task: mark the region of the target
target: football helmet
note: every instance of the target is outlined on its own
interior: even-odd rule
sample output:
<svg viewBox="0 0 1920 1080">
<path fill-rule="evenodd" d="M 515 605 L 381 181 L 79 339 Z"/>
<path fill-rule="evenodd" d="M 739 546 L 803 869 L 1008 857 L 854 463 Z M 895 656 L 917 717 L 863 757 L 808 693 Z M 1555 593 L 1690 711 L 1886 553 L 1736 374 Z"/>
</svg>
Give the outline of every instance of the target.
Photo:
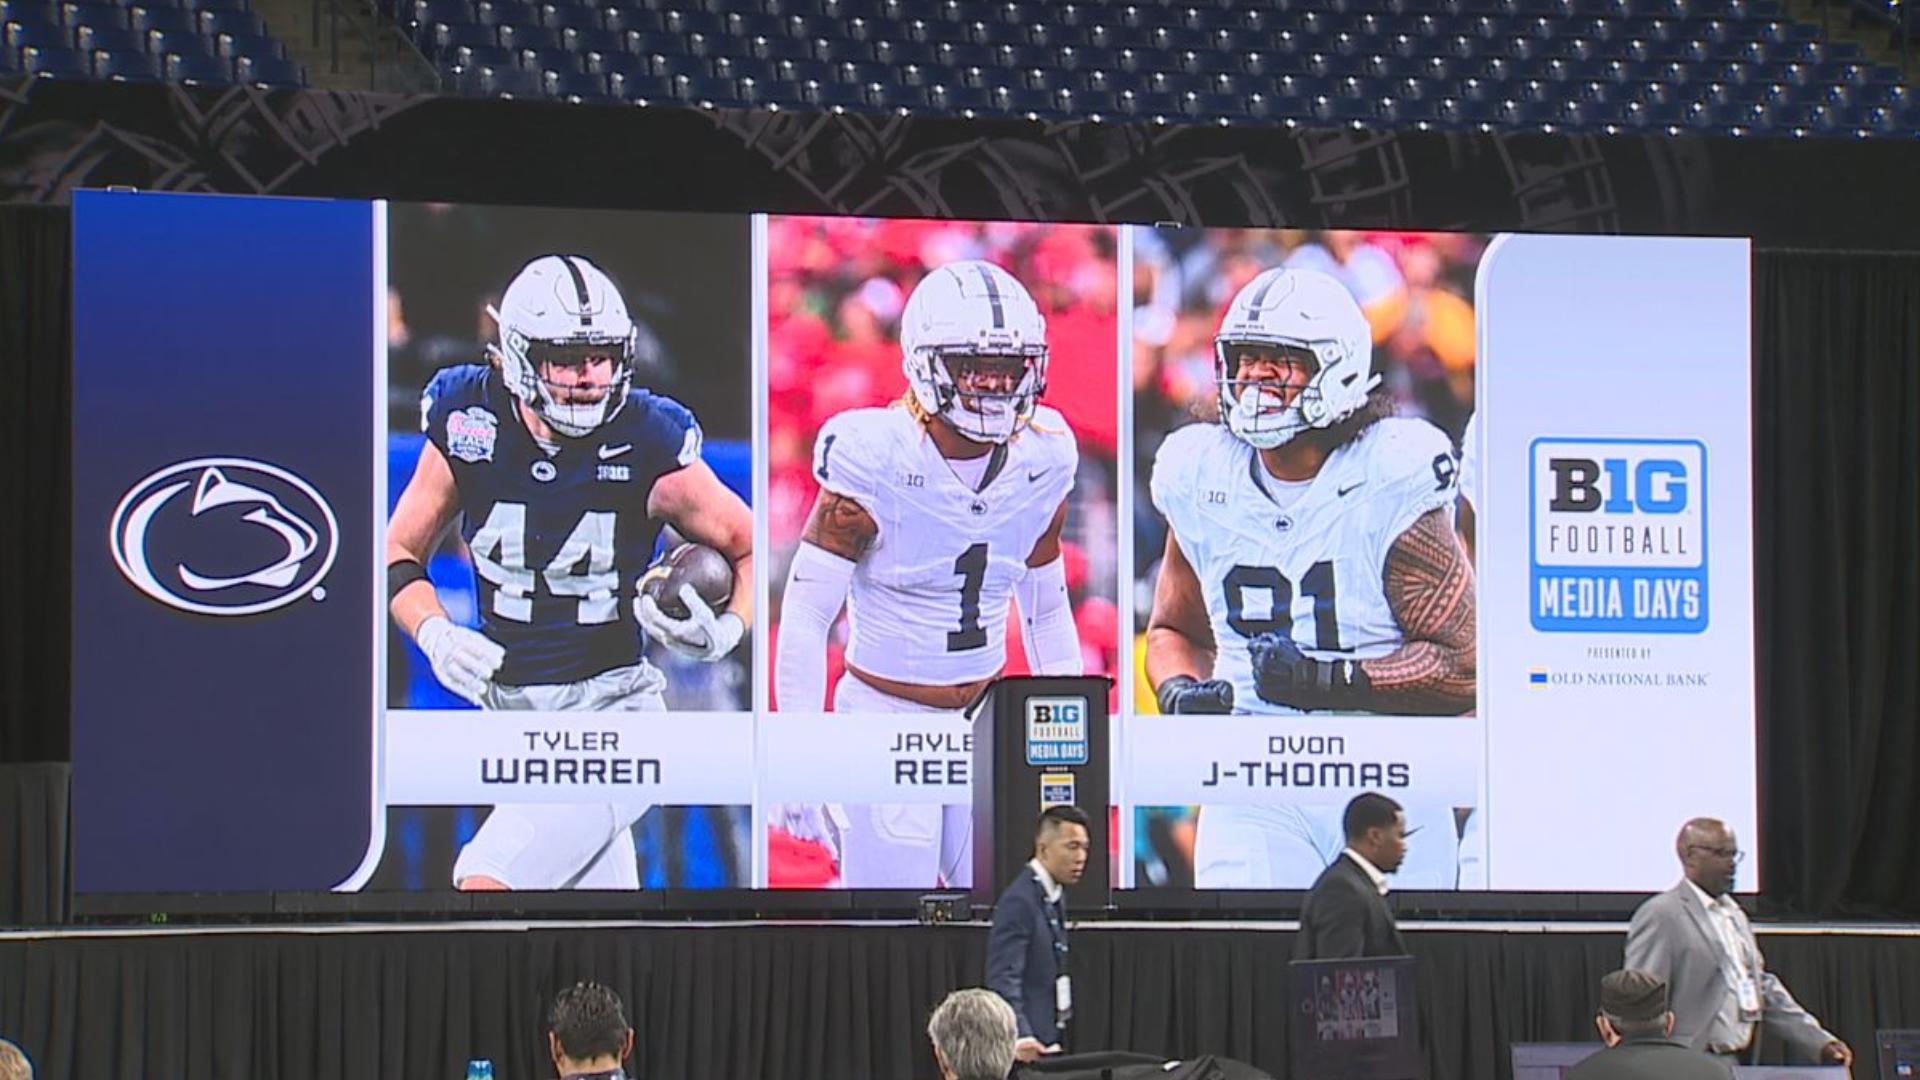
<svg viewBox="0 0 1920 1080">
<path fill-rule="evenodd" d="M 1259 450 L 1281 446 L 1306 430 L 1334 425 L 1361 408 L 1380 379 L 1371 364 L 1372 341 L 1370 326 L 1352 295 L 1334 278 L 1319 271 L 1277 268 L 1259 274 L 1236 294 L 1215 336 L 1216 378 L 1221 415 L 1234 435 Z M 1274 390 L 1236 378 L 1240 356 L 1249 349 L 1301 349 L 1311 354 L 1316 364 L 1303 389 L 1281 409 L 1273 407 Z"/>
<path fill-rule="evenodd" d="M 914 289 L 902 311 L 900 335 L 904 372 L 918 404 L 929 415 L 941 417 L 964 436 L 979 442 L 1003 444 L 1030 421 L 1038 397 L 1045 392 L 1047 361 L 1046 322 L 1026 288 L 1002 267 L 980 260 L 960 260 L 943 265 L 929 273 Z M 972 359 L 1009 361 L 1019 366 L 1009 391 L 980 391 L 962 388 L 962 371 Z"/>
<path fill-rule="evenodd" d="M 498 327 L 499 341 L 488 346 L 489 355 L 501 362 L 508 390 L 559 433 L 572 438 L 584 438 L 613 418 L 625 404 L 632 378 L 638 335 L 623 298 L 614 282 L 588 259 L 577 255 L 546 255 L 529 262 L 510 283 L 498 308 L 488 308 Z M 543 363 L 573 364 L 600 355 L 613 359 L 612 378 L 597 401 L 562 400 L 565 389 L 541 377 Z"/>
</svg>

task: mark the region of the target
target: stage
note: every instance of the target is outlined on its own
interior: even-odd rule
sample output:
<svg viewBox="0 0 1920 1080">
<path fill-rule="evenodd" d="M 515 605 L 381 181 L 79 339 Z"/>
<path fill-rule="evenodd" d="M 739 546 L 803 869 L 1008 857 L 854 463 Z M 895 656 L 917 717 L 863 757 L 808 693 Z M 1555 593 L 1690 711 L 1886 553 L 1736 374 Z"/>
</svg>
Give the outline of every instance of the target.
<svg viewBox="0 0 1920 1080">
<path fill-rule="evenodd" d="M 923 1028 L 931 1008 L 948 989 L 979 983 L 986 938 L 985 924 L 491 921 L 475 923 L 62 930 L 0 933 L 0 1032 L 26 1046 L 46 1077 L 125 1080 L 234 1078 L 396 1080 L 458 1076 L 469 1057 L 491 1058 L 502 1080 L 544 1075 L 544 1004 L 559 985 L 587 977 L 609 983 L 625 997 L 638 1037 L 634 1074 L 654 1080 L 934 1080 Z M 1084 923 L 1074 929 L 1075 1046 L 1180 1055 L 1222 1053 L 1285 1075 L 1284 992 L 1293 923 Z M 1587 1040 L 1598 978 L 1621 963 L 1623 923 L 1404 923 L 1421 968 L 1434 1080 L 1503 1080 L 1509 1042 Z M 1767 959 L 1805 1005 L 1863 1054 L 1855 1077 L 1873 1080 L 1872 1031 L 1920 1011 L 1920 926 L 1760 926 Z"/>
</svg>

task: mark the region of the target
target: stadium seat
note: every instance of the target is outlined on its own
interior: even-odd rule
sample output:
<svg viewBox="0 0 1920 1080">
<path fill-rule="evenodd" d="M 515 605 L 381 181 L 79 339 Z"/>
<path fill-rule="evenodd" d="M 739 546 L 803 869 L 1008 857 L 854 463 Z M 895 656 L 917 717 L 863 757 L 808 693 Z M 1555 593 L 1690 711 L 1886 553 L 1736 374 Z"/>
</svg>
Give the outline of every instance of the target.
<svg viewBox="0 0 1920 1080">
<path fill-rule="evenodd" d="M 235 81 L 248 84 L 270 86 L 303 86 L 307 84 L 304 68 L 295 62 L 274 55 L 240 55 L 234 61 Z"/>
<path fill-rule="evenodd" d="M 146 51 L 155 56 L 166 56 L 170 54 L 199 57 L 214 57 L 214 42 L 190 31 L 166 30 L 149 30 L 143 36 Z"/>
<path fill-rule="evenodd" d="M 131 81 L 144 82 L 161 80 L 161 72 L 153 57 L 142 51 L 118 50 L 101 50 L 91 52 L 94 77 L 115 81 Z"/>
<path fill-rule="evenodd" d="M 145 52 L 144 36 L 120 25 L 83 25 L 72 31 L 72 43 L 82 51 L 133 52 Z"/>
<path fill-rule="evenodd" d="M 477 85 L 480 93 L 487 96 L 523 98 L 544 96 L 540 74 L 515 68 L 480 67 L 477 71 Z"/>
<path fill-rule="evenodd" d="M 579 71 L 550 71 L 542 72 L 542 85 L 545 96 L 582 101 L 604 101 L 611 97 L 605 77 Z"/>
<path fill-rule="evenodd" d="M 75 48 L 74 32 L 66 27 L 57 25 L 10 22 L 4 26 L 4 43 L 8 51 L 16 53 L 25 48 L 34 48 L 53 51 Z"/>
<path fill-rule="evenodd" d="M 264 21 L 256 14 L 246 11 L 220 11 L 211 10 L 197 12 L 198 32 L 209 39 L 224 34 L 263 36 L 267 33 Z"/>
<path fill-rule="evenodd" d="M 19 50 L 21 69 L 35 76 L 84 78 L 92 75 L 92 69 L 87 55 L 72 47 L 48 47 L 29 45 Z"/>
<path fill-rule="evenodd" d="M 163 56 L 162 69 L 166 78 L 171 81 L 191 83 L 230 83 L 234 81 L 232 62 L 207 53 L 168 52 Z"/>
<path fill-rule="evenodd" d="M 128 22 L 133 29 L 143 32 L 155 31 L 199 34 L 199 29 L 194 14 L 177 8 L 137 6 L 128 9 Z"/>
</svg>

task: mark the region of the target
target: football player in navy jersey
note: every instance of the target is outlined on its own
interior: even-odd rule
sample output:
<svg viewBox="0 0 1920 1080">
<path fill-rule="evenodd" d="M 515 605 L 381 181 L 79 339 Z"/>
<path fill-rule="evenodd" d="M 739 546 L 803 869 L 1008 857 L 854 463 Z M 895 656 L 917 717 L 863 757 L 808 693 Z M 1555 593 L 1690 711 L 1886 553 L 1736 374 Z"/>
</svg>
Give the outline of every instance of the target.
<svg viewBox="0 0 1920 1080">
<path fill-rule="evenodd" d="M 489 363 L 446 367 L 433 376 L 422 398 L 422 424 L 429 441 L 388 525 L 386 545 L 391 616 L 424 652 L 437 678 L 456 694 L 486 709 L 658 711 L 664 709 L 664 676 L 643 654 L 646 639 L 701 661 L 718 661 L 737 648 L 752 617 L 752 523 L 750 509 L 703 463 L 698 422 L 679 402 L 631 385 L 637 331 L 616 285 L 596 265 L 577 255 L 547 255 L 528 264 L 510 284 L 497 311 L 498 342 L 488 346 Z M 639 876 L 629 829 L 648 805 L 504 805 L 496 808 L 456 861 L 454 883 L 464 889 L 636 888 Z M 734 589 L 725 610 L 717 612 L 685 586 L 685 618 L 668 617 L 649 597 L 634 601 L 630 623 L 624 601 L 652 558 L 662 524 L 725 555 L 734 570 Z M 477 577 L 481 628 L 453 624 L 422 567 L 457 514 Z"/>
</svg>

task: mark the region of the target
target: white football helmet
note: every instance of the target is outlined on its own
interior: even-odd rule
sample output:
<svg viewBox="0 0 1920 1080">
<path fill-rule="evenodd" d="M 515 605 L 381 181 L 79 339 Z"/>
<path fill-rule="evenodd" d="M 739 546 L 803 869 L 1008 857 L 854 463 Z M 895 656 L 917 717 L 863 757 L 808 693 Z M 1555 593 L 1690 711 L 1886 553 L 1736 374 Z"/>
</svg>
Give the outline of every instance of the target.
<svg viewBox="0 0 1920 1080">
<path fill-rule="evenodd" d="M 490 344 L 487 352 L 501 362 L 508 390 L 562 435 L 582 439 L 612 419 L 625 404 L 632 378 L 637 332 L 622 295 L 607 274 L 579 255 L 546 255 L 532 261 L 510 282 L 498 309 L 488 308 L 499 329 L 499 344 Z M 598 401 L 569 402 L 556 399 L 555 387 L 540 375 L 542 363 L 577 363 L 587 358 L 610 355 L 614 363 L 613 376 Z"/>
<path fill-rule="evenodd" d="M 1372 341 L 1369 323 L 1348 290 L 1334 278 L 1319 271 L 1277 268 L 1260 273 L 1236 294 L 1215 336 L 1216 376 L 1221 414 L 1233 434 L 1258 449 L 1278 447 L 1308 429 L 1331 427 L 1361 408 L 1381 377 L 1371 367 Z M 1302 392 L 1283 408 L 1275 408 L 1274 391 L 1236 378 L 1240 354 L 1248 348 L 1294 348 L 1310 352 L 1317 364 Z"/>
<path fill-rule="evenodd" d="M 900 334 L 904 372 L 917 401 L 927 414 L 941 417 L 963 435 L 978 442 L 1004 443 L 1030 421 L 1037 399 L 1045 390 L 1047 362 L 1046 323 L 1026 288 L 1002 267 L 978 259 L 949 262 L 929 273 L 914 289 L 902 312 Z M 1008 392 L 962 392 L 956 361 L 971 358 L 1007 359 L 1022 364 L 1016 383 Z"/>
</svg>

